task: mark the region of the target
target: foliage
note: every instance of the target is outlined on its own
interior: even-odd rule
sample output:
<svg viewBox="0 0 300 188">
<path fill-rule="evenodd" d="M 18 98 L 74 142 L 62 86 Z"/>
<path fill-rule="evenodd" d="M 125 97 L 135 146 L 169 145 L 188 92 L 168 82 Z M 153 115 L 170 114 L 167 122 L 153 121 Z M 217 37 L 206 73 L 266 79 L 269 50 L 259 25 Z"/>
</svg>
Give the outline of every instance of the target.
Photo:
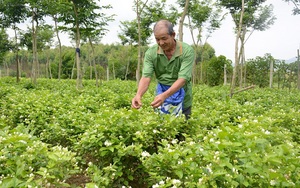
<svg viewBox="0 0 300 188">
<path fill-rule="evenodd" d="M 264 87 L 268 86 L 269 78 L 270 62 L 271 64 L 269 57 L 268 59 L 268 55 L 265 55 L 265 57 L 256 57 L 256 59 L 251 60 L 247 61 L 246 65 L 247 75 L 247 80 L 252 84 L 257 85 L 260 87 Z"/>
<path fill-rule="evenodd" d="M 90 178 L 87 187 L 173 187 L 296 187 L 300 187 L 299 142 L 299 92 L 291 90 L 263 89 L 259 88 L 238 93 L 231 99 L 228 95 L 228 87 L 212 87 L 195 85 L 193 89 L 194 97 L 192 118 L 187 122 L 181 118 L 157 115 L 150 106 L 155 92 L 155 83 L 150 84 L 150 90 L 144 96 L 142 110 L 131 110 L 130 101 L 136 90 L 136 83 L 132 81 L 104 81 L 98 89 L 92 81 L 84 81 L 84 90 L 78 91 L 75 87 L 75 80 L 53 80 L 41 79 L 37 85 L 30 85 L 30 80 L 23 79 L 19 84 L 15 84 L 13 78 L 1 78 L 0 103 L 0 143 L 1 151 L 0 168 L 1 172 L 0 185 L 6 187 L 20 186 L 63 187 L 72 173 L 77 172 Z"/>
<path fill-rule="evenodd" d="M 231 62 L 230 60 L 226 59 L 226 57 L 224 56 L 218 56 L 220 57 L 215 57 L 211 58 L 205 67 L 206 69 L 206 82 L 209 86 L 213 86 L 222 85 L 224 82 L 224 72 L 225 64 L 228 72 L 230 73 L 232 69 Z"/>
<path fill-rule="evenodd" d="M 166 6 L 166 1 L 158 1 L 154 0 L 145 6 L 144 11 L 140 13 L 141 21 L 141 46 L 145 46 L 149 43 L 149 39 L 152 33 L 152 29 L 151 26 L 156 22 L 162 19 L 167 19 L 171 21 L 171 22 L 175 24 L 178 16 L 177 10 L 172 7 L 171 5 L 169 9 L 167 5 Z M 138 26 L 137 19 L 133 19 L 135 20 L 121 22 L 121 32 L 117 35 L 120 39 L 122 44 L 132 44 L 136 45 L 138 42 Z"/>
<path fill-rule="evenodd" d="M 6 33 L 4 29 L 0 29 L 0 65 L 3 64 L 3 60 L 6 53 L 10 50 L 11 46 L 11 45 L 8 39 L 8 35 Z"/>
</svg>

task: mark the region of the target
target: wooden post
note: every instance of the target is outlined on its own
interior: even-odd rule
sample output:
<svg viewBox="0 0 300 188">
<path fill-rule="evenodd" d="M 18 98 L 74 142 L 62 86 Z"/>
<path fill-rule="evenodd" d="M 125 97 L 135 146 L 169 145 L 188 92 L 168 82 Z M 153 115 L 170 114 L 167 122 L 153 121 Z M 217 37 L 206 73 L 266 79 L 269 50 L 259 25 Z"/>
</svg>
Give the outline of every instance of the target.
<svg viewBox="0 0 300 188">
<path fill-rule="evenodd" d="M 269 83 L 269 87 L 272 88 L 273 80 L 273 73 L 274 67 L 273 60 L 271 60 L 270 63 L 270 76 Z"/>
<path fill-rule="evenodd" d="M 298 78 L 297 87 L 299 91 L 300 89 L 300 66 L 299 53 L 299 48 L 297 51 L 297 59 L 298 63 L 297 61 L 298 65 Z"/>
</svg>

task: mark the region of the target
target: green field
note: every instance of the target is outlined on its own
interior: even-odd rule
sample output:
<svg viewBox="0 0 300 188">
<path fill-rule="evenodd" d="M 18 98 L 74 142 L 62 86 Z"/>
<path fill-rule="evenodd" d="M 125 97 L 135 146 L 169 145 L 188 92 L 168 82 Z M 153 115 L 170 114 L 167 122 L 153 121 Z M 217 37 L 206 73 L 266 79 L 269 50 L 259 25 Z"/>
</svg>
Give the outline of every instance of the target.
<svg viewBox="0 0 300 188">
<path fill-rule="evenodd" d="M 300 187 L 300 91 L 256 88 L 235 94 L 232 99 L 228 97 L 229 87 L 210 87 L 196 84 L 193 89 L 194 100 L 191 119 L 186 122 L 183 117 L 177 118 L 168 115 L 162 116 L 154 112 L 150 105 L 154 95 L 154 82 L 144 97 L 142 110 L 131 110 L 131 100 L 136 91 L 136 82 L 116 80 L 104 82 L 97 88 L 94 81 L 84 81 L 82 90 L 76 90 L 76 80 L 57 80 L 39 79 L 37 85 L 33 85 L 30 80 L 23 79 L 18 85 L 13 78 L 0 78 L 0 186 L 4 188 L 15 187 L 139 187 L 184 187 L 189 188 L 206 187 Z"/>
</svg>

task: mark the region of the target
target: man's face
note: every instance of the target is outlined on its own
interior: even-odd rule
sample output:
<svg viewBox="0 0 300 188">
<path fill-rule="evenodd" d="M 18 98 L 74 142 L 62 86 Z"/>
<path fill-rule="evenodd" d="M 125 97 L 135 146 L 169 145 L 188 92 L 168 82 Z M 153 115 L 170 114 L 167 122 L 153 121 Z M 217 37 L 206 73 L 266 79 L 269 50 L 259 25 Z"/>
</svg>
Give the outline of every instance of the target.
<svg viewBox="0 0 300 188">
<path fill-rule="evenodd" d="M 171 35 L 168 34 L 168 28 L 164 27 L 156 27 L 155 32 L 154 30 L 154 35 L 157 43 L 164 51 L 168 51 L 174 49 L 174 45 L 175 43 L 174 41 L 175 33 L 174 33 Z"/>
</svg>

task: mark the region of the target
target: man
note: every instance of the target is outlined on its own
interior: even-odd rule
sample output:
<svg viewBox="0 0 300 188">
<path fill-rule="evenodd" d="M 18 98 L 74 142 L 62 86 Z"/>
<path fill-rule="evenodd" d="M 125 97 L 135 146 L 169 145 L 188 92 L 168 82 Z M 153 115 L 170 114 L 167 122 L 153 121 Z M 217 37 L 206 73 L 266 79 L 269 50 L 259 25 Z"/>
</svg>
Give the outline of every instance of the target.
<svg viewBox="0 0 300 188">
<path fill-rule="evenodd" d="M 181 94 L 184 93 L 183 106 L 182 112 L 186 117 L 187 120 L 191 116 L 192 96 L 192 86 L 191 81 L 194 58 L 194 50 L 186 43 L 175 40 L 175 34 L 172 23 L 167 20 L 159 20 L 154 26 L 154 34 L 157 44 L 148 49 L 145 55 L 142 77 L 139 83 L 138 90 L 135 96 L 132 100 L 132 108 L 139 109 L 142 105 L 141 99 L 145 92 L 147 91 L 150 84 L 152 76 L 154 72 L 158 82 L 158 92 L 151 105 L 155 109 L 163 106 L 165 101 L 171 98 L 175 95 L 182 96 Z"/>
</svg>

